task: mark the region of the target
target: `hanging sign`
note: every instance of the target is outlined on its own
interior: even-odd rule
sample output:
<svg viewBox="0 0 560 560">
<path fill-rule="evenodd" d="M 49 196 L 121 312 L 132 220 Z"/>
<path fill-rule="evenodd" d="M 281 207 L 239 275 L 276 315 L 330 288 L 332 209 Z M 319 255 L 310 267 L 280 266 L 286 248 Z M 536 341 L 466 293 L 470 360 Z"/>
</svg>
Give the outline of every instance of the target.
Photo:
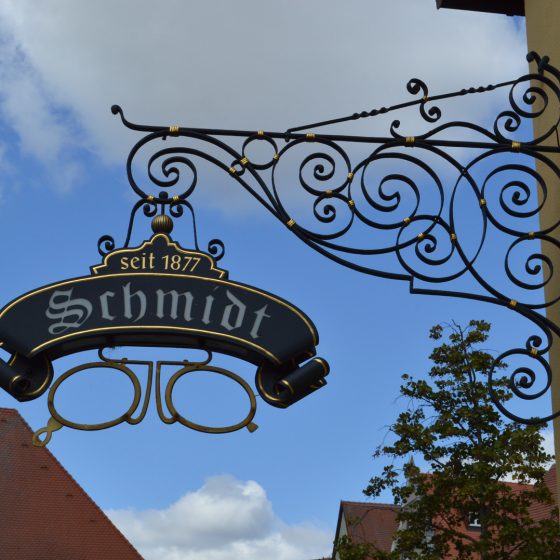
<svg viewBox="0 0 560 560">
<path fill-rule="evenodd" d="M 14 355 L 10 363 L 0 362 L 0 385 L 19 400 L 34 399 L 47 389 L 52 379 L 52 360 L 80 351 L 118 346 L 149 346 L 193 348 L 222 352 L 258 365 L 256 386 L 263 399 L 275 406 L 286 407 L 325 384 L 329 366 L 320 358 L 307 361 L 315 356 L 318 336 L 315 326 L 303 312 L 290 303 L 263 290 L 230 280 L 226 271 L 218 268 L 213 257 L 207 253 L 183 249 L 165 233 L 156 233 L 138 248 L 127 248 L 109 252 L 100 265 L 92 267 L 91 275 L 63 281 L 34 290 L 14 300 L 0 311 L 0 338 L 4 349 Z"/>
</svg>

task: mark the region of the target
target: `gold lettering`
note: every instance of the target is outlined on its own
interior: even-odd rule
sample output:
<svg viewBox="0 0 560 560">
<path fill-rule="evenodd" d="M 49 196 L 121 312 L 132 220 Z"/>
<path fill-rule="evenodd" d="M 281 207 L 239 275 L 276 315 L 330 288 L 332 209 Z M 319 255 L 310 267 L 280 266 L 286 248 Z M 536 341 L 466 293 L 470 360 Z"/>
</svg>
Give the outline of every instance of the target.
<svg viewBox="0 0 560 560">
<path fill-rule="evenodd" d="M 140 267 L 141 266 L 136 266 L 139 261 L 140 261 L 140 257 L 132 257 L 130 260 L 130 265 L 134 270 L 138 270 Z"/>
<path fill-rule="evenodd" d="M 121 258 L 121 270 L 127 270 L 129 266 L 128 261 L 128 256 L 127 258 L 126 256 Z"/>
<path fill-rule="evenodd" d="M 192 258 L 191 256 L 183 256 L 185 263 L 182 269 L 182 271 L 188 271 L 188 268 Z"/>
</svg>

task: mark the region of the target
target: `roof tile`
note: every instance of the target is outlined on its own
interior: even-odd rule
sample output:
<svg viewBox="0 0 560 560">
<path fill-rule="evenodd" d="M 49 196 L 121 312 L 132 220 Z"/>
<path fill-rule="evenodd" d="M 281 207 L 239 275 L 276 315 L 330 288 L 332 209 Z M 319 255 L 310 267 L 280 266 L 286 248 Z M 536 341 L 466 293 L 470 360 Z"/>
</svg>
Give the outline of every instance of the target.
<svg viewBox="0 0 560 560">
<path fill-rule="evenodd" d="M 397 505 L 356 502 L 350 502 L 342 501 L 341 508 L 347 525 L 348 533 L 354 543 L 371 543 L 381 550 L 387 552 L 391 550 L 393 535 L 398 526 L 396 518 L 399 509 Z"/>
<path fill-rule="evenodd" d="M 0 408 L 0 548 L 3 558 L 26 560 L 143 560 L 140 555 L 111 522 L 103 512 L 47 449 L 29 445 L 33 432 L 16 410 Z"/>
</svg>

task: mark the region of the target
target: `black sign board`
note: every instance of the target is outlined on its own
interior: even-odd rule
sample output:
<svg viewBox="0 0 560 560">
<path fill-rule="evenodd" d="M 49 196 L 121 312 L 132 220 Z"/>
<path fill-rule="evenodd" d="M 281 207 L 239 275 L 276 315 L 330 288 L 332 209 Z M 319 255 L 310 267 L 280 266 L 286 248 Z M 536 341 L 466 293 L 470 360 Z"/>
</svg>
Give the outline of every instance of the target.
<svg viewBox="0 0 560 560">
<path fill-rule="evenodd" d="M 15 356 L 9 364 L 0 363 L 0 385 L 20 400 L 35 398 L 47 389 L 52 377 L 51 360 L 76 352 L 112 346 L 162 346 L 203 349 L 232 355 L 258 365 L 257 388 L 263 398 L 272 405 L 282 407 L 288 406 L 323 385 L 329 367 L 321 358 L 299 365 L 315 356 L 318 337 L 315 327 L 305 314 L 287 301 L 257 288 L 229 280 L 227 272 L 219 268 L 211 254 L 183 249 L 165 233 L 157 233 L 139 247 L 116 250 L 105 256 L 102 264 L 92 267 L 91 275 L 55 283 L 30 292 L 11 302 L 0 311 L 0 338 L 3 348 Z"/>
</svg>

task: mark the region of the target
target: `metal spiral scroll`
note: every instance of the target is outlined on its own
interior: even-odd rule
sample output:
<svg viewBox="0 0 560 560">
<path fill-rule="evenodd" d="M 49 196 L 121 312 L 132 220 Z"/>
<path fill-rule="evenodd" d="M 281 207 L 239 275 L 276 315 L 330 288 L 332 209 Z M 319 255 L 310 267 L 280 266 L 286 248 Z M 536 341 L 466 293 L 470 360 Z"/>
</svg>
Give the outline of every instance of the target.
<svg viewBox="0 0 560 560">
<path fill-rule="evenodd" d="M 145 214 L 189 208 L 195 218 L 188 200 L 200 182 L 197 163 L 209 162 L 232 178 L 306 244 L 333 261 L 364 274 L 408 281 L 411 293 L 454 296 L 505 306 L 533 322 L 538 331 L 522 348 L 506 351 L 495 360 L 530 361 L 511 372 L 508 398 L 494 388 L 495 374 L 490 375 L 490 390 L 500 410 L 514 420 L 530 423 L 556 418 L 560 412 L 541 418 L 522 418 L 511 411 L 510 397 L 533 401 L 550 390 L 552 374 L 544 356 L 551 347 L 553 333 L 560 336 L 560 328 L 542 313 L 560 299 L 560 290 L 543 302 L 538 299 L 541 288 L 555 285 L 553 261 L 541 249 L 541 245 L 560 251 L 558 239 L 559 222 L 537 225 L 538 214 L 551 200 L 551 191 L 559 182 L 547 183 L 539 170 L 545 166 L 560 182 L 560 170 L 551 157 L 560 153 L 557 132 L 560 121 L 560 72 L 545 58 L 531 52 L 527 58 L 538 66 L 537 71 L 503 83 L 469 88 L 433 97 L 424 81 L 415 78 L 406 85 L 412 101 L 275 132 L 148 126 L 130 123 L 119 106 L 111 108 L 127 128 L 145 134 L 130 152 L 126 168 L 130 184 L 140 199 L 133 208 L 127 242 L 136 212 L 142 207 Z M 426 130 L 414 135 L 396 118 L 382 137 L 317 133 L 324 126 L 388 114 L 415 106 Z M 504 92 L 502 107 L 489 127 L 462 121 L 445 122 L 445 109 L 440 103 L 467 95 L 483 95 L 487 92 Z M 551 114 L 553 125 L 538 138 L 522 137 L 532 120 Z M 152 154 L 142 183 L 135 174 L 133 162 L 140 151 L 150 148 Z M 287 185 L 298 184 L 308 204 L 293 210 L 285 194 Z M 483 258 L 491 239 L 500 245 L 504 260 L 501 270 Z M 477 281 L 478 292 L 460 292 L 449 283 L 465 275 Z M 262 160 L 251 160 L 251 151 L 256 142 L 270 152 Z M 356 160 L 354 146 L 368 146 L 368 155 Z M 99 241 L 107 250 L 115 245 L 106 236 Z M 293 179 L 285 182 L 281 173 L 291 172 Z M 461 147 L 461 157 L 452 156 L 450 151 Z M 494 281 L 495 272 L 502 272 L 503 282 Z M 393 256 L 393 264 L 386 265 L 386 256 Z M 181 145 L 168 145 L 170 136 Z M 213 251 L 224 246 L 213 241 Z M 472 218 L 465 229 L 464 215 Z M 306 209 L 307 213 L 301 221 L 298 216 Z M 466 134 L 475 140 L 460 139 Z M 384 256 L 383 266 L 376 261 Z"/>
<path fill-rule="evenodd" d="M 46 426 L 36 431 L 33 436 L 33 445 L 41 447 L 46 446 L 50 441 L 54 432 L 64 427 L 77 430 L 92 431 L 107 429 L 126 422 L 131 425 L 138 424 L 145 418 L 151 396 L 155 373 L 155 385 L 156 405 L 159 417 L 166 424 L 179 423 L 193 430 L 208 433 L 223 434 L 246 428 L 253 433 L 258 427 L 253 421 L 256 411 L 256 397 L 249 384 L 238 375 L 228 370 L 211 365 L 212 353 L 207 351 L 207 359 L 200 361 L 150 361 L 130 360 L 126 358 L 117 359 L 107 358 L 101 349 L 99 353 L 100 361 L 83 364 L 72 368 L 57 378 L 48 392 L 48 408 L 51 415 Z M 133 398 L 127 409 L 119 416 L 108 421 L 92 424 L 79 423 L 66 418 L 56 409 L 55 400 L 57 392 L 69 378 L 81 372 L 102 368 L 117 371 L 125 375 L 131 382 L 133 389 Z M 205 372 L 226 377 L 241 386 L 247 395 L 249 402 L 249 410 L 243 419 L 232 425 L 214 427 L 195 423 L 182 414 L 174 401 L 173 394 L 177 382 L 186 375 L 194 372 Z M 161 369 L 168 366 L 179 368 L 170 378 L 163 393 L 161 386 Z M 147 370 L 145 393 L 142 400 L 142 385 L 133 367 L 141 367 Z"/>
<path fill-rule="evenodd" d="M 193 246 L 196 250 L 200 250 L 194 209 L 188 198 L 192 193 L 197 185 L 197 170 L 188 150 L 182 150 L 178 148 L 164 148 L 151 155 L 148 162 L 148 174 L 149 189 L 141 185 L 135 178 L 133 167 L 133 161 L 138 152 L 144 145 L 154 138 L 161 138 L 165 139 L 169 136 L 179 136 L 177 127 L 169 127 L 165 134 L 150 135 L 138 143 L 130 153 L 127 162 L 127 174 L 130 185 L 139 199 L 132 207 L 125 239 L 122 247 L 129 247 L 137 214 L 141 209 L 144 217 L 153 218 L 159 215 L 168 215 L 173 218 L 180 218 L 184 216 L 186 210 L 191 219 L 193 234 Z M 102 235 L 98 241 L 98 251 L 101 256 L 105 256 L 116 248 L 115 239 L 109 235 Z M 219 261 L 225 254 L 225 245 L 220 239 L 212 239 L 208 244 L 208 252 L 213 255 L 215 260 Z M 115 105 L 112 109 L 113 114 L 120 115 L 124 123 L 134 127 L 125 119 L 121 108 Z M 180 182 L 184 175 L 181 170 L 188 169 L 193 176 L 182 186 Z"/>
</svg>

